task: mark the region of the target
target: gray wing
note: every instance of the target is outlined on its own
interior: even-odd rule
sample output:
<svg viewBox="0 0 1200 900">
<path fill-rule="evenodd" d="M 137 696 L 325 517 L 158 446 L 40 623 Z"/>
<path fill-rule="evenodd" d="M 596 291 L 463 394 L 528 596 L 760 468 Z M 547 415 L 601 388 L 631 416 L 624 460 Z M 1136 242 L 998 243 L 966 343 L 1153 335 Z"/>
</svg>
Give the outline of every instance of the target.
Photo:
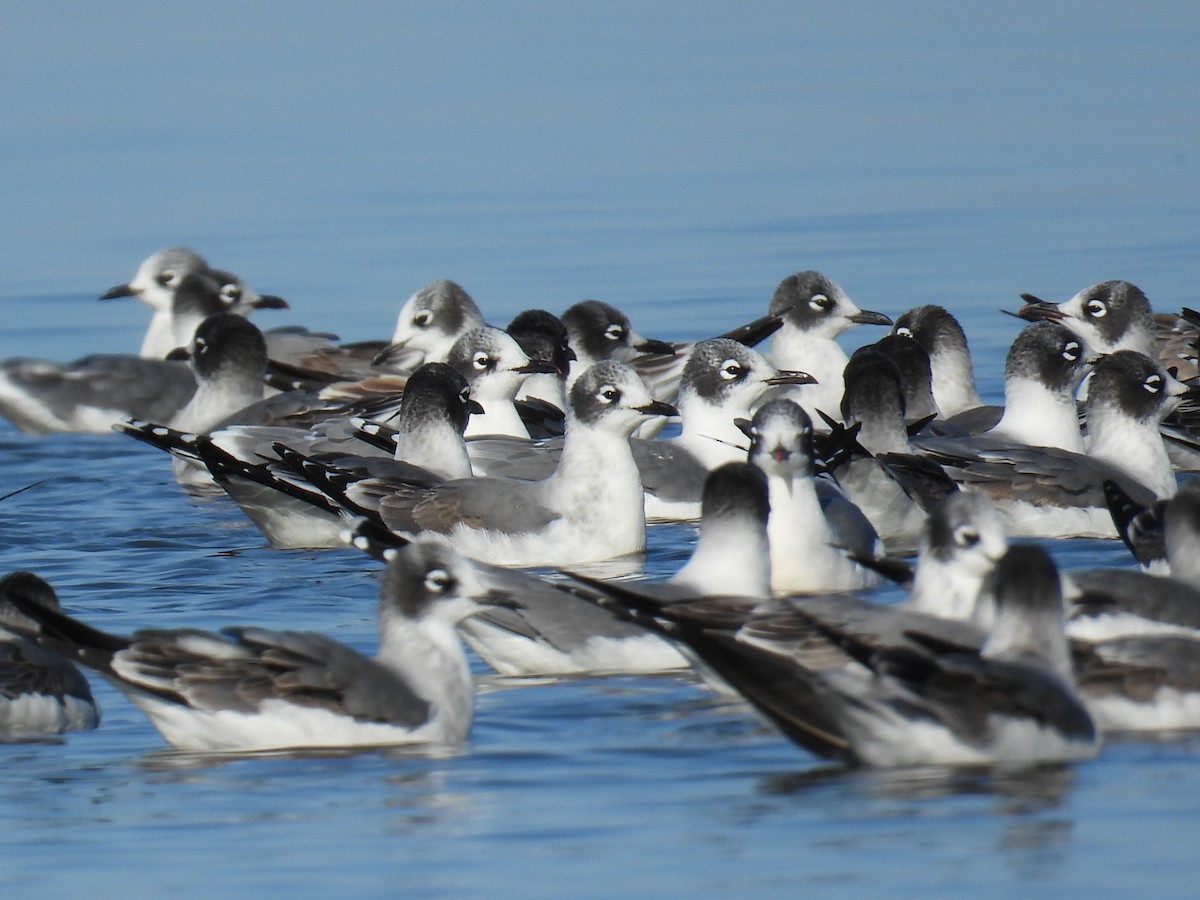
<svg viewBox="0 0 1200 900">
<path fill-rule="evenodd" d="M 195 380 L 188 366 L 182 362 L 148 359 L 127 355 L 98 355 L 85 357 L 66 365 L 31 358 L 14 358 L 3 362 L 5 375 L 45 405 L 59 418 L 69 420 L 77 407 L 84 406 L 116 410 L 134 418 L 165 422 L 187 403 L 195 389 Z"/>
<path fill-rule="evenodd" d="M 1090 644 L 1074 643 L 1073 648 L 1074 664 L 1081 691 L 1092 697 L 1120 695 L 1136 700 L 1149 700 L 1158 688 L 1165 686 L 1188 692 L 1200 691 L 1200 639 L 1181 635 L 1156 635 L 1121 638 Z"/>
<path fill-rule="evenodd" d="M 1139 503 L 1150 505 L 1155 499 L 1151 491 L 1114 468 L 1084 455 L 1049 448 L 1008 446 L 982 441 L 969 445 L 962 442 L 936 439 L 922 442 L 922 448 L 946 468 L 946 472 L 957 480 L 998 500 L 1025 501 L 1036 505 L 1065 508 L 1106 506 L 1103 485 L 1104 480 L 1116 481 Z"/>
<path fill-rule="evenodd" d="M 867 516 L 834 484 L 823 479 L 816 479 L 814 483 L 822 511 L 832 531 L 836 545 L 848 552 L 866 556 L 877 552 L 879 535 Z"/>
<path fill-rule="evenodd" d="M 562 451 L 562 439 L 533 441 L 504 437 L 469 438 L 466 443 L 474 473 L 478 475 L 533 481 L 543 480 L 551 475 L 556 468 Z"/>
<path fill-rule="evenodd" d="M 541 505 L 529 483 L 498 478 L 480 477 L 449 481 L 425 491 L 423 497 L 413 504 L 410 497 L 393 496 L 380 500 L 380 512 L 385 523 L 393 527 L 388 517 L 396 512 L 407 513 L 421 530 L 448 532 L 458 525 L 510 534 L 538 532 L 558 518 L 559 514 Z"/>
<path fill-rule="evenodd" d="M 1160 577 L 1137 571 L 1110 569 L 1095 569 L 1071 572 L 1070 579 L 1080 591 L 1080 596 L 1072 598 L 1072 617 L 1125 612 L 1158 622 L 1200 629 L 1200 590 L 1177 579 Z"/>
<path fill-rule="evenodd" d="M 687 450 L 669 441 L 646 440 L 634 438 L 630 442 L 634 459 L 638 467 L 644 491 L 655 495 L 662 500 L 672 502 L 700 502 L 708 470 Z"/>
<path fill-rule="evenodd" d="M 61 701 L 69 696 L 91 701 L 92 695 L 87 680 L 76 667 L 58 655 L 39 647 L 31 641 L 21 638 L 0 641 L 0 696 L 13 700 L 28 694 L 38 694 L 56 697 Z"/>
<path fill-rule="evenodd" d="M 135 634 L 129 647 L 119 654 L 120 663 L 113 668 L 130 682 L 199 709 L 256 711 L 265 700 L 275 699 L 302 706 L 323 708 L 356 719 L 416 727 L 428 720 L 429 705 L 391 672 L 379 664 L 322 635 L 304 632 L 281 632 L 258 628 L 228 628 L 223 631 L 234 639 L 234 645 L 216 635 L 198 631 L 142 631 Z"/>
</svg>

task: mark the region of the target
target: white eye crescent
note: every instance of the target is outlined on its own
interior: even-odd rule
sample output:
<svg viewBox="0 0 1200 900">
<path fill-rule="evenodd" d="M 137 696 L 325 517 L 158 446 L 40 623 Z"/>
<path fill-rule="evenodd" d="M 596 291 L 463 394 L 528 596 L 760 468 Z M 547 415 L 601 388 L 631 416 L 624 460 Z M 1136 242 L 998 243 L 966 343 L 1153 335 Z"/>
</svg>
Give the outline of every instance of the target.
<svg viewBox="0 0 1200 900">
<path fill-rule="evenodd" d="M 831 304 L 829 298 L 823 294 L 814 294 L 809 302 L 810 306 L 815 310 L 821 311 L 827 309 Z"/>
<path fill-rule="evenodd" d="M 485 351 L 477 351 L 472 358 L 472 364 L 476 369 L 481 370 L 489 368 L 493 363 L 491 357 Z"/>
<path fill-rule="evenodd" d="M 427 590 L 432 593 L 442 593 L 446 591 L 452 583 L 453 580 L 449 573 L 442 569 L 432 569 L 426 575 L 424 581 L 424 585 Z"/>
<path fill-rule="evenodd" d="M 414 315 L 412 319 L 413 325 L 422 328 L 428 327 L 432 320 L 433 316 L 431 310 L 421 310 Z"/>
<path fill-rule="evenodd" d="M 615 386 L 611 384 L 606 384 L 601 386 L 597 392 L 597 396 L 604 402 L 609 404 L 614 403 L 619 399 L 621 395 L 619 389 Z"/>
<path fill-rule="evenodd" d="M 1093 318 L 1101 318 L 1105 316 L 1108 310 L 1107 304 L 1101 299 L 1093 298 L 1086 301 L 1084 308 L 1087 315 Z"/>
<path fill-rule="evenodd" d="M 731 359 L 727 359 L 720 365 L 720 377 L 724 380 L 733 380 L 739 378 L 745 371 L 743 367 L 737 360 Z"/>
<path fill-rule="evenodd" d="M 624 335 L 624 329 L 622 325 L 616 323 L 609 325 L 605 332 L 605 338 L 614 341 L 618 341 L 622 339 Z"/>
<path fill-rule="evenodd" d="M 1067 362 L 1074 362 L 1078 360 L 1080 355 L 1080 346 L 1078 342 L 1073 341 L 1069 341 L 1063 345 L 1062 356 Z"/>
<path fill-rule="evenodd" d="M 914 337 L 912 330 L 906 326 L 898 326 L 894 332 L 896 335 L 910 338 Z"/>
<path fill-rule="evenodd" d="M 953 537 L 956 544 L 962 547 L 969 547 L 974 546 L 979 543 L 980 539 L 979 535 L 976 529 L 969 525 L 960 525 L 954 532 Z"/>
<path fill-rule="evenodd" d="M 1163 380 L 1161 376 L 1154 374 L 1147 377 L 1143 383 L 1143 387 L 1148 393 L 1155 394 L 1161 391 L 1163 384 Z"/>
</svg>

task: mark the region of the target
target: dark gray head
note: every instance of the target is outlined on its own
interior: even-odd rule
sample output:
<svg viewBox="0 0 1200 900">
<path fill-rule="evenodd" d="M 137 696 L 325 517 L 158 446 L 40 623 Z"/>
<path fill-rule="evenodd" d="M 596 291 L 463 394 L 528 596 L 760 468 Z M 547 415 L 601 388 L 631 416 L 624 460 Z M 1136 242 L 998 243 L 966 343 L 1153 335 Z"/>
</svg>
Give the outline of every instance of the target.
<svg viewBox="0 0 1200 900">
<path fill-rule="evenodd" d="M 465 332 L 483 324 L 483 316 L 470 295 L 460 285 L 448 280 L 439 280 L 423 286 L 406 301 L 399 314 L 391 344 L 422 352 L 441 360 L 455 340 Z"/>
<path fill-rule="evenodd" d="M 1097 412 L 1112 410 L 1139 423 L 1158 422 L 1173 406 L 1182 386 L 1162 370 L 1157 363 L 1139 352 L 1123 350 L 1100 357 L 1094 369 L 1089 383 L 1087 405 L 1089 422 Z"/>
<path fill-rule="evenodd" d="M 725 338 L 715 338 L 699 342 L 693 348 L 682 371 L 680 392 L 694 395 L 715 406 L 721 406 L 735 395 L 745 394 L 746 407 L 752 406 L 772 385 L 813 383 L 814 379 L 805 373 L 778 371 L 757 351 L 737 341 Z"/>
<path fill-rule="evenodd" d="M 749 518 L 765 528 L 769 514 L 769 493 L 765 474 L 753 464 L 736 462 L 725 464 L 710 472 L 705 481 L 702 498 L 702 521 L 706 523 L 733 519 L 742 520 Z"/>
<path fill-rule="evenodd" d="M 397 430 L 404 432 L 428 428 L 430 422 L 447 421 L 461 434 L 465 431 L 470 414 L 479 408 L 470 398 L 470 389 L 466 380 L 458 371 L 448 364 L 435 362 L 422 365 L 408 378 L 402 398 Z"/>
<path fill-rule="evenodd" d="M 891 325 L 891 320 L 882 314 L 859 309 L 841 288 L 820 272 L 807 270 L 786 277 L 777 287 L 769 304 L 768 314 L 783 316 L 789 324 L 801 330 L 834 337 L 855 323 Z"/>
<path fill-rule="evenodd" d="M 811 419 L 804 409 L 788 398 L 778 398 L 761 405 L 744 431 L 750 440 L 749 461 L 768 474 L 805 477 L 814 474 L 814 443 Z"/>
<path fill-rule="evenodd" d="M 961 326 L 955 317 L 943 307 L 935 304 L 929 304 L 910 309 L 897 318 L 891 333 L 899 336 L 912 338 L 923 347 L 931 357 L 941 352 L 958 350 L 965 353 L 968 349 L 967 339 Z"/>
<path fill-rule="evenodd" d="M 517 342 L 529 358 L 554 365 L 561 377 L 565 378 L 569 370 L 570 362 L 576 359 L 576 355 L 570 344 L 570 338 L 565 325 L 558 317 L 545 310 L 533 309 L 523 311 L 514 318 L 506 330 Z"/>
<path fill-rule="evenodd" d="M 417 540 L 388 553 L 389 562 L 380 584 L 380 602 L 381 618 L 386 620 L 396 613 L 410 621 L 440 614 L 453 623 L 468 615 L 475 607 L 473 600 L 484 600 L 486 593 L 472 564 L 446 543 L 435 540 Z"/>
<path fill-rule="evenodd" d="M 980 592 L 980 603 L 991 601 L 995 616 L 989 636 L 980 651 L 986 656 L 1039 662 L 1050 666 L 1064 678 L 1071 679 L 1071 661 L 1065 633 L 1063 600 L 1058 570 L 1049 554 L 1039 546 L 1028 544 L 1012 545 L 985 579 Z"/>
<path fill-rule="evenodd" d="M 1130 282 L 1114 280 L 1091 285 L 1061 304 L 1048 303 L 1028 294 L 1021 295 L 1026 302 L 1020 313 L 1027 318 L 1042 317 L 1060 321 L 1084 341 L 1091 353 L 1106 353 L 1121 349 L 1131 349 L 1146 353 L 1153 352 L 1154 326 L 1151 306 L 1144 293 Z"/>
<path fill-rule="evenodd" d="M 569 392 L 569 400 L 572 414 L 577 422 L 591 427 L 605 421 L 608 427 L 619 432 L 629 433 L 649 417 L 678 415 L 677 409 L 653 398 L 636 372 L 626 364 L 611 359 L 591 366 L 573 384 Z"/>
<path fill-rule="evenodd" d="M 180 319 L 188 317 L 206 317 L 228 311 L 230 305 L 221 292 L 224 286 L 211 272 L 193 272 L 180 279 L 174 288 L 171 308 L 175 316 Z"/>
<path fill-rule="evenodd" d="M 866 424 L 874 422 L 895 421 L 903 423 L 907 410 L 901 373 L 897 365 L 890 357 L 870 345 L 859 349 L 853 354 L 843 370 L 844 388 L 841 410 L 844 421 L 848 424 L 859 422 Z"/>
<path fill-rule="evenodd" d="M 1023 379 L 1037 382 L 1056 394 L 1073 394 L 1087 370 L 1084 348 L 1079 338 L 1057 322 L 1043 320 L 1032 324 L 1023 329 L 1011 345 L 1005 362 L 1005 381 Z"/>
<path fill-rule="evenodd" d="M 599 360 L 629 357 L 631 325 L 629 320 L 621 311 L 610 305 L 597 300 L 585 300 L 571 306 L 563 315 L 561 320 L 568 331 L 570 342 L 580 356 L 588 359 Z"/>
<path fill-rule="evenodd" d="M 162 292 L 173 290 L 189 273 L 207 271 L 208 265 L 198 254 L 185 247 L 175 246 L 157 251 L 141 263 L 134 278 L 130 282 L 110 288 L 102 294 L 100 299 L 111 299 L 130 296 L 138 296 L 157 306 L 150 295 L 167 296 Z M 166 308 L 167 300 L 162 304 Z"/>
<path fill-rule="evenodd" d="M 266 308 L 285 309 L 289 307 L 288 303 L 280 297 L 272 295 L 260 295 L 246 287 L 240 278 L 232 272 L 214 269 L 209 272 L 220 283 L 220 293 L 227 310 L 246 315 L 250 310 Z"/>
<path fill-rule="evenodd" d="M 990 501 L 981 494 L 959 491 L 948 495 L 931 511 L 924 527 L 921 542 L 921 557 L 944 562 L 969 556 L 979 558 L 981 565 L 990 568 L 991 562 L 1005 552 L 1007 541 L 1002 518 Z"/>
<path fill-rule="evenodd" d="M 895 364 L 900 377 L 907 417 L 914 420 L 936 415 L 938 411 L 932 392 L 932 372 L 930 358 L 924 347 L 914 340 L 892 333 L 877 341 L 872 346 Z"/>
<path fill-rule="evenodd" d="M 198 327 L 190 345 L 188 358 L 199 382 L 221 377 L 227 374 L 252 375 L 260 380 L 265 377 L 267 358 L 266 344 L 260 330 L 243 316 L 232 313 L 224 312 L 207 317 Z"/>
<path fill-rule="evenodd" d="M 12 598 L 19 597 L 29 604 L 52 610 L 60 610 L 60 603 L 56 593 L 50 585 L 40 577 L 28 571 L 17 571 L 5 575 L 0 581 L 0 624 L 7 624 L 30 630 L 38 630 L 38 624 L 34 619 L 19 610 L 14 604 Z"/>
<path fill-rule="evenodd" d="M 581 359 L 596 360 L 615 359 L 629 362 L 641 353 L 657 353 L 674 354 L 672 346 L 660 341 L 644 339 L 634 332 L 628 318 L 621 311 L 610 305 L 597 300 L 585 300 L 571 306 L 562 316 L 562 321 L 569 333 L 572 346 Z"/>
<path fill-rule="evenodd" d="M 990 577 L 985 582 L 986 587 L 994 592 L 998 613 L 1008 610 L 1062 610 L 1060 582 L 1056 565 L 1045 550 L 1035 544 L 1013 544 L 997 562 Z"/>
</svg>

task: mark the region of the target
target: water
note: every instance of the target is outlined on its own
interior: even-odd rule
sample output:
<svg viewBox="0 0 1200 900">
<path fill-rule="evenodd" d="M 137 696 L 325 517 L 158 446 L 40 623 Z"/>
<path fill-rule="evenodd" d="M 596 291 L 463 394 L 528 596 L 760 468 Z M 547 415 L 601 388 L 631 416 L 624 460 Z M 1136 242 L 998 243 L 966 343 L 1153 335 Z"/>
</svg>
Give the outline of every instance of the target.
<svg viewBox="0 0 1200 900">
<path fill-rule="evenodd" d="M 923 301 L 950 305 L 968 328 L 984 395 L 999 398 L 1003 351 L 1020 324 L 995 312 L 1026 290 L 1057 300 L 1108 277 L 1137 282 L 1161 309 L 1194 304 L 1195 237 L 1200 228 L 1197 14 L 1190 3 L 1007 4 L 988 10 L 934 2 L 910 10 L 872 1 L 810 10 L 795 4 L 356 4 L 345 10 L 302 1 L 279 10 L 241 4 L 24 5 L 7 11 L 0 46 L 0 102 L 9 138 L 0 145 L 0 354 L 67 359 L 100 349 L 135 350 L 146 318 L 140 304 L 93 302 L 155 248 L 184 242 L 294 307 L 259 317 L 263 325 L 299 321 L 356 339 L 388 335 L 402 299 L 431 278 L 454 277 L 501 323 L 528 305 L 560 310 L 587 296 L 621 305 L 645 335 L 702 338 L 760 314 L 778 280 L 801 267 L 825 270 L 863 306 L 894 314 Z M 4 749 L 0 885 L 7 896 L 69 895 L 112 883 L 128 897 L 256 893 L 464 896 L 799 894 L 980 894 L 1191 895 L 1200 797 L 1197 738 L 1111 742 L 1095 762 L 1032 773 L 848 772 L 815 759 L 680 676 L 504 683 L 477 666 L 483 692 L 470 745 L 454 755 L 379 752 L 212 760 L 170 752 L 142 715 L 105 684 L 95 686 L 106 717 L 98 732 Z M 50 479 L 2 505 L 0 563 L 47 576 L 72 610 L 104 628 L 248 623 L 323 631 L 367 652 L 374 647 L 375 565 L 354 551 L 274 552 L 229 502 L 188 498 L 172 483 L 165 457 L 116 436 L 28 437 L 0 424 L 0 491 Z M 1116 542 L 1059 541 L 1050 548 L 1064 566 L 1126 563 Z M 646 568 L 662 575 L 688 552 L 689 529 L 654 529 Z M 848 347 L 876 336 L 851 332 Z"/>
</svg>

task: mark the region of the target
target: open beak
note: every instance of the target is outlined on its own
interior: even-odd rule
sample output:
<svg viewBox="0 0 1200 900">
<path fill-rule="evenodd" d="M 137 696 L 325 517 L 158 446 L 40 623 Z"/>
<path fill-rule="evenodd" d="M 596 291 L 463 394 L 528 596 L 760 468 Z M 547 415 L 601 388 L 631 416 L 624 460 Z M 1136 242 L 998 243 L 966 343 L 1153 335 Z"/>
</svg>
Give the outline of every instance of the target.
<svg viewBox="0 0 1200 900">
<path fill-rule="evenodd" d="M 1030 321 L 1045 319 L 1057 321 L 1068 318 L 1068 314 L 1064 313 L 1057 304 L 1042 300 L 1034 295 L 1022 292 L 1021 297 L 1026 303 L 1015 313 L 1018 317 Z"/>
</svg>

